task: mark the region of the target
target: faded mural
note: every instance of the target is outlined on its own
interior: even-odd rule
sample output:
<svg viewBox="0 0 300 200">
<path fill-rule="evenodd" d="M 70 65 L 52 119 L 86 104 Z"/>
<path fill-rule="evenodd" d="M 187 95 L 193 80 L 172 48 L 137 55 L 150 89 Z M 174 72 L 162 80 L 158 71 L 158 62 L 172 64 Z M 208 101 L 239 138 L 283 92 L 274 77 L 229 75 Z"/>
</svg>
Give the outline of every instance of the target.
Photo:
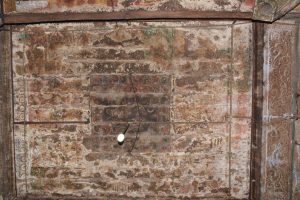
<svg viewBox="0 0 300 200">
<path fill-rule="evenodd" d="M 250 143 L 252 84 L 252 26 L 251 22 L 211 21 L 196 21 L 192 22 L 158 22 L 50 24 L 15 27 L 12 34 L 13 42 L 14 128 L 17 189 L 18 195 L 48 196 L 63 195 L 91 197 L 101 196 L 109 198 L 121 196 L 130 199 L 147 197 L 151 199 L 159 199 L 193 197 L 227 198 L 232 197 L 239 199 L 248 198 L 249 190 Z M 119 146 L 116 139 L 117 135 L 129 126 L 124 144 Z M 141 5 L 151 3 L 151 1 L 139 1 Z M 57 1 L 51 1 L 51 5 L 55 5 Z M 107 2 L 97 0 L 99 4 Z M 121 4 L 125 2 L 112 1 Z"/>
</svg>

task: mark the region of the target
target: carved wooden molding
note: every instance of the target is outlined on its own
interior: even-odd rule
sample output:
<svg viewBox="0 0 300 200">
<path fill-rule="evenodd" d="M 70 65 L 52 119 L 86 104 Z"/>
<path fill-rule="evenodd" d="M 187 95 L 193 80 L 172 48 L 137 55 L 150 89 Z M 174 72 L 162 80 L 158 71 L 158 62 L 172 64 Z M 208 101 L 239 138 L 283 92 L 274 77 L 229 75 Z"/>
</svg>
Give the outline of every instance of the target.
<svg viewBox="0 0 300 200">
<path fill-rule="evenodd" d="M 298 80 L 294 76 L 296 69 L 294 62 L 296 53 L 294 48 L 296 27 L 292 25 L 282 25 L 274 23 L 266 25 L 264 54 L 265 58 L 264 63 L 264 87 L 263 92 L 264 96 L 263 103 L 263 117 L 261 155 L 261 199 L 266 200 L 273 199 L 284 200 L 291 196 L 291 180 L 293 179 L 292 172 L 292 159 L 291 154 L 294 148 L 291 142 L 294 134 L 294 125 L 295 121 L 290 117 L 296 114 L 295 101 L 295 95 L 292 91 L 296 91 L 294 82 Z"/>
<path fill-rule="evenodd" d="M 120 20 L 125 19 L 129 20 L 140 19 L 185 19 L 205 19 L 209 18 L 220 19 L 244 19 L 273 22 L 287 13 L 300 3 L 300 0 L 243 0 L 239 9 L 234 9 L 234 8 L 227 10 L 220 7 L 215 7 L 211 6 L 209 10 L 189 9 L 182 7 L 177 7 L 172 10 L 162 10 L 159 8 L 153 10 L 145 8 L 141 10 L 134 10 L 108 11 L 96 11 L 88 9 L 78 12 L 71 12 L 60 10 L 52 11 L 47 8 L 28 8 L 33 9 L 32 12 L 27 12 L 17 11 L 16 0 L 2 0 L 3 4 L 3 12 L 5 15 L 3 20 L 3 24 L 13 24 L 26 23 L 47 22 L 72 21 L 79 21 L 104 20 Z M 20 1 L 24 3 L 28 1 Z M 233 0 L 228 2 L 234 2 Z M 63 4 L 59 6 L 65 5 Z"/>
<path fill-rule="evenodd" d="M 253 19 L 255 20 L 266 21 L 270 21 L 270 22 L 274 21 L 278 19 L 286 14 L 300 3 L 300 0 L 256 0 L 256 4 L 255 5 Z"/>
</svg>

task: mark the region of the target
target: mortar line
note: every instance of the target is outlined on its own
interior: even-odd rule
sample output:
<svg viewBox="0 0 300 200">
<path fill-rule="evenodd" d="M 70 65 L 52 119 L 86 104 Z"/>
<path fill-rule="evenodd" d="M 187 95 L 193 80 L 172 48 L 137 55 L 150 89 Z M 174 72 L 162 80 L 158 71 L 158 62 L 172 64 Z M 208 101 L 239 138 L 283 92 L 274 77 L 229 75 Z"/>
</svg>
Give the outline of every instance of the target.
<svg viewBox="0 0 300 200">
<path fill-rule="evenodd" d="M 85 120 L 87 121 L 26 121 L 14 122 L 14 124 L 22 124 L 26 125 L 35 124 L 89 124 L 90 122 L 90 120 Z"/>
<path fill-rule="evenodd" d="M 71 79 L 73 78 L 80 79 L 84 78 L 88 76 L 90 77 L 109 76 L 126 76 L 126 72 L 119 72 L 115 73 L 92 73 L 94 74 L 89 73 L 82 75 L 70 75 L 58 74 L 49 76 L 45 75 L 41 75 L 38 77 L 30 76 L 26 75 L 26 77 L 28 81 L 41 80 L 51 80 L 55 78 L 60 79 L 66 80 L 67 79 Z M 147 76 L 160 76 L 164 77 L 165 76 L 170 76 L 168 75 L 167 75 L 163 72 L 155 73 L 157 72 L 153 73 L 150 72 Z M 134 73 L 134 76 L 142 76 L 146 74 L 140 73 Z M 21 78 L 24 77 L 22 76 L 16 77 L 15 83 L 16 82 Z M 126 62 L 128 61 L 123 61 Z M 190 76 L 193 77 L 195 76 Z"/>
<path fill-rule="evenodd" d="M 266 48 L 264 49 L 264 54 L 266 49 L 266 55 L 264 55 L 264 60 L 263 71 L 263 98 L 263 108 L 262 119 L 263 123 L 265 122 L 264 116 L 270 116 L 269 111 L 269 99 L 270 79 L 269 81 L 270 75 L 270 69 L 271 62 L 270 64 L 271 55 L 270 44 L 271 36 L 269 28 L 265 34 L 267 38 L 265 43 Z M 268 127 L 264 126 L 262 128 L 262 136 L 265 138 L 261 140 L 263 140 L 265 144 L 264 154 L 264 158 L 268 158 Z M 264 178 L 263 183 L 264 181 L 263 189 L 266 189 L 267 185 L 267 175 L 268 177 L 267 165 L 265 159 L 263 159 L 264 161 L 263 165 L 264 167 Z M 264 197 L 267 194 L 263 194 Z M 268 122 L 269 122 L 269 120 L 265 120 Z M 265 131 L 264 128 L 264 127 L 265 127 Z"/>
<path fill-rule="evenodd" d="M 23 82 L 24 98 L 24 114 L 23 112 L 24 121 L 23 125 L 24 135 L 25 153 L 24 152 L 25 160 L 25 176 L 26 190 L 26 194 L 28 193 L 28 189 L 27 174 L 27 157 L 28 153 L 27 151 L 28 149 L 27 144 L 28 146 L 27 142 L 26 123 L 25 124 L 26 116 L 27 109 L 26 94 L 26 82 L 25 78 L 23 78 Z"/>
<path fill-rule="evenodd" d="M 25 170 L 25 175 L 24 173 L 25 179 L 25 186 L 26 194 L 28 193 L 28 189 L 27 172 L 27 140 L 26 125 L 27 124 L 23 123 L 23 130 L 24 144 L 24 148 L 25 164 L 23 163 Z M 23 96 L 24 100 L 23 102 L 24 106 L 23 117 L 24 121 L 26 121 L 27 103 L 26 96 L 26 82 L 24 74 L 22 77 L 23 81 Z M 26 47 L 26 43 L 23 43 L 23 51 L 25 54 Z M 23 58 L 23 70 L 25 67 L 25 58 Z M 26 34 L 26 31 L 21 32 L 24 34 Z"/>
<path fill-rule="evenodd" d="M 16 156 L 15 139 L 15 132 L 14 121 L 15 117 L 14 104 L 15 106 L 14 96 L 13 71 L 13 47 L 12 32 L 12 28 L 10 25 L 10 61 L 11 85 L 11 91 L 12 113 L 12 119 L 13 121 L 11 122 L 12 126 L 12 143 L 13 157 L 14 155 L 13 160 L 14 184 L 15 184 L 14 187 L 15 195 L 17 195 L 17 188 L 16 165 Z"/>
<path fill-rule="evenodd" d="M 172 124 L 173 121 L 172 112 L 173 108 L 173 104 L 174 90 L 173 92 L 174 86 L 174 74 L 173 57 L 173 50 L 174 46 L 173 45 L 174 35 L 173 28 L 171 28 L 172 39 L 171 48 L 171 71 L 170 78 L 171 76 L 170 81 L 171 81 L 170 90 L 170 94 L 169 115 L 169 119 Z M 171 126 L 170 128 L 170 135 L 171 133 Z M 173 142 L 174 141 L 171 141 L 171 145 Z M 172 145 L 171 147 L 171 152 L 172 150 Z"/>
<path fill-rule="evenodd" d="M 54 196 L 52 195 L 43 195 L 45 196 L 37 195 L 27 195 L 28 199 L 32 199 L 29 197 L 34 197 L 33 199 L 37 200 L 37 199 L 41 200 L 45 200 L 52 199 L 50 198 Z M 208 196 L 198 196 L 194 198 L 198 199 L 209 200 L 213 199 L 220 200 L 224 200 L 224 197 L 215 195 L 207 197 Z M 170 198 L 174 199 L 174 196 L 170 195 L 171 196 L 155 195 L 149 195 L 148 194 L 147 199 L 153 199 L 155 200 L 163 198 L 163 199 Z M 65 195 L 63 199 L 66 200 L 72 200 L 76 199 L 81 200 L 86 200 L 87 198 L 86 196 L 82 197 L 79 196 Z M 108 194 L 108 195 L 102 192 L 101 194 L 100 192 L 101 197 L 104 197 L 105 199 L 111 195 L 116 197 L 112 199 L 122 199 L 122 195 L 114 194 Z M 99 200 L 99 197 L 88 196 L 89 198 L 87 199 L 92 200 Z M 129 198 L 125 198 L 125 200 L 129 199 L 130 197 Z M 179 196 L 178 198 L 180 198 Z"/>
<path fill-rule="evenodd" d="M 175 35 L 174 28 L 171 28 L 172 39 L 171 48 L 171 70 L 170 75 L 171 79 L 170 98 L 170 102 L 169 115 L 170 125 L 169 134 L 172 135 L 172 129 L 176 135 L 175 131 L 173 117 L 174 112 L 173 111 L 174 105 L 174 101 L 175 91 L 174 93 L 175 87 L 175 83 L 174 85 L 175 79 L 175 74 L 176 68 L 173 64 L 174 52 L 174 37 Z M 173 145 L 171 145 L 171 146 L 170 149 L 172 153 L 174 149 Z M 171 138 L 171 144 L 173 144 L 173 138 Z"/>
<path fill-rule="evenodd" d="M 228 141 L 229 145 L 228 149 L 229 169 L 229 192 L 231 195 L 231 189 L 232 185 L 231 180 L 231 169 L 232 165 L 231 160 L 232 154 L 231 156 L 232 151 L 231 146 L 232 125 L 232 113 L 233 115 L 232 108 L 232 96 L 233 88 L 232 90 L 233 72 L 233 49 L 234 45 L 233 42 L 234 30 L 233 32 L 234 27 L 235 21 L 234 21 L 231 26 L 231 60 L 229 72 L 229 94 L 230 92 L 229 99 L 230 103 L 229 104 L 229 109 L 230 114 L 229 119 L 229 136 Z"/>
<path fill-rule="evenodd" d="M 122 64 L 125 62 L 129 63 L 130 64 L 151 64 L 151 59 L 146 58 L 146 59 L 141 60 L 127 59 L 120 59 L 116 61 L 117 60 L 110 59 L 106 59 L 92 58 L 94 57 L 88 58 L 83 59 L 81 58 L 69 57 L 67 61 L 65 62 L 72 63 L 76 63 L 79 61 L 86 63 L 94 64 L 95 62 L 100 63 L 117 63 Z M 213 61 L 214 63 L 219 64 L 224 64 L 224 62 L 228 61 L 228 63 L 231 61 L 226 58 L 221 58 L 218 60 Z M 202 58 L 189 62 L 196 62 L 200 61 L 202 63 L 211 63 L 212 61 L 206 58 Z M 104 74 L 111 75 L 113 74 L 108 72 L 104 72 L 96 73 L 98 72 L 93 72 L 93 74 Z M 164 75 L 166 73 L 164 72 L 152 72 L 152 74 L 160 74 Z M 126 74 L 126 71 L 122 72 L 114 72 L 114 74 Z M 145 74 L 143 73 L 135 72 L 135 74 Z M 181 61 L 185 61 L 179 58 L 176 60 Z M 149 49 L 145 48 L 141 50 L 147 50 Z"/>
<path fill-rule="evenodd" d="M 218 124 L 226 124 L 229 122 L 225 121 L 205 122 L 206 121 L 198 122 L 191 122 L 187 121 L 181 122 L 183 121 L 173 122 L 153 122 L 147 121 L 143 122 L 142 120 L 141 124 L 154 124 L 167 125 L 182 124 L 186 124 L 197 125 L 195 124 L 201 125 Z M 113 124 L 111 123 L 120 124 L 135 124 L 138 122 L 134 121 L 127 122 L 123 121 L 99 121 L 101 122 L 96 122 L 92 125 L 96 125 Z"/>
<path fill-rule="evenodd" d="M 92 128 L 93 130 L 93 122 L 92 124 L 93 115 L 91 101 L 92 86 L 91 85 L 91 72 L 87 74 L 82 75 L 88 78 L 88 96 L 89 110 L 90 114 L 89 112 L 88 126 L 90 133 L 94 132 L 93 131 Z M 80 156 L 79 157 L 80 152 L 80 148 L 77 147 L 77 144 L 76 146 L 76 152 L 78 153 L 77 156 L 77 164 L 76 168 L 77 167 L 79 166 Z M 75 42 L 75 33 L 76 32 L 72 31 L 73 42 Z M 77 141 L 75 142 L 77 143 L 79 141 L 78 134 L 76 134 Z M 84 32 L 82 31 L 79 33 L 81 34 Z"/>
</svg>

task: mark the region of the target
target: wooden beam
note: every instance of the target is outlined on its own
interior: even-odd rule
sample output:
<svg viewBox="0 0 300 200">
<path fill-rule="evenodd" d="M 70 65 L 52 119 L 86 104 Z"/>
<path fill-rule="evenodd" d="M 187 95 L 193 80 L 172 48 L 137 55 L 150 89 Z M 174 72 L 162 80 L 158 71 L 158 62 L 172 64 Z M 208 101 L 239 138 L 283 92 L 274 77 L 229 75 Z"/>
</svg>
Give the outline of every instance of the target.
<svg viewBox="0 0 300 200">
<path fill-rule="evenodd" d="M 127 11 L 125 12 L 109 12 L 87 13 L 34 13 L 12 14 L 8 14 L 4 15 L 4 24 L 26 24 L 33 23 L 56 22 L 82 21 L 97 21 L 120 20 L 137 20 L 160 19 L 251 19 L 252 16 L 252 12 L 233 12 L 201 11 Z"/>
<path fill-rule="evenodd" d="M 11 34 L 9 30 L 0 29 L 0 92 L 0 198 L 6 200 L 11 199 L 14 195 L 14 171 L 13 158 L 14 160 L 13 151 L 13 122 L 12 95 L 11 56 Z M 7 26 L 3 28 L 8 28 Z"/>
<path fill-rule="evenodd" d="M 3 16 L 3 4 L 2 0 L 0 0 L 0 28 L 3 24 L 3 18 L 2 20 Z"/>
<path fill-rule="evenodd" d="M 254 43 L 253 52 L 253 79 L 252 102 L 253 102 L 252 107 L 252 115 L 251 138 L 251 153 L 250 176 L 250 199 L 260 199 L 260 190 L 261 168 L 261 150 L 260 152 L 262 141 L 262 127 L 263 93 L 263 72 L 264 58 L 263 54 L 264 48 L 264 23 L 256 22 L 253 26 L 253 39 Z"/>
<path fill-rule="evenodd" d="M 262 21 L 274 21 L 285 15 L 300 3 L 300 0 L 255 0 L 255 4 L 253 12 L 229 11 L 220 11 L 216 10 L 208 11 L 195 11 L 182 9 L 177 11 L 166 11 L 162 10 L 158 11 L 134 10 L 111 12 L 84 12 L 80 13 L 76 12 L 60 12 L 54 13 L 42 12 L 24 13 L 16 12 L 16 4 L 15 0 L 3 0 L 3 8 L 5 15 L 4 24 L 26 24 L 33 23 L 54 22 L 75 21 L 118 20 L 130 20 L 165 19 L 250 19 Z"/>
</svg>

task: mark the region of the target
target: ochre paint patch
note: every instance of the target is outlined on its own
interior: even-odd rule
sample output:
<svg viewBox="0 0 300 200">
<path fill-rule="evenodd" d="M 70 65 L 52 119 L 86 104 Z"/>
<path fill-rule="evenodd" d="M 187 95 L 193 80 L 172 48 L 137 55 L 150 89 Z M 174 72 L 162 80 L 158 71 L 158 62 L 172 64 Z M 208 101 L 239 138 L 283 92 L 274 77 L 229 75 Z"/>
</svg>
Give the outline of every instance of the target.
<svg viewBox="0 0 300 200">
<path fill-rule="evenodd" d="M 110 0 L 48 0 L 48 8 L 55 8 L 66 7 L 70 7 L 81 6 L 86 4 L 87 5 L 93 4 L 94 5 L 108 5 Z M 115 3 L 115 0 L 114 1 Z"/>
</svg>

